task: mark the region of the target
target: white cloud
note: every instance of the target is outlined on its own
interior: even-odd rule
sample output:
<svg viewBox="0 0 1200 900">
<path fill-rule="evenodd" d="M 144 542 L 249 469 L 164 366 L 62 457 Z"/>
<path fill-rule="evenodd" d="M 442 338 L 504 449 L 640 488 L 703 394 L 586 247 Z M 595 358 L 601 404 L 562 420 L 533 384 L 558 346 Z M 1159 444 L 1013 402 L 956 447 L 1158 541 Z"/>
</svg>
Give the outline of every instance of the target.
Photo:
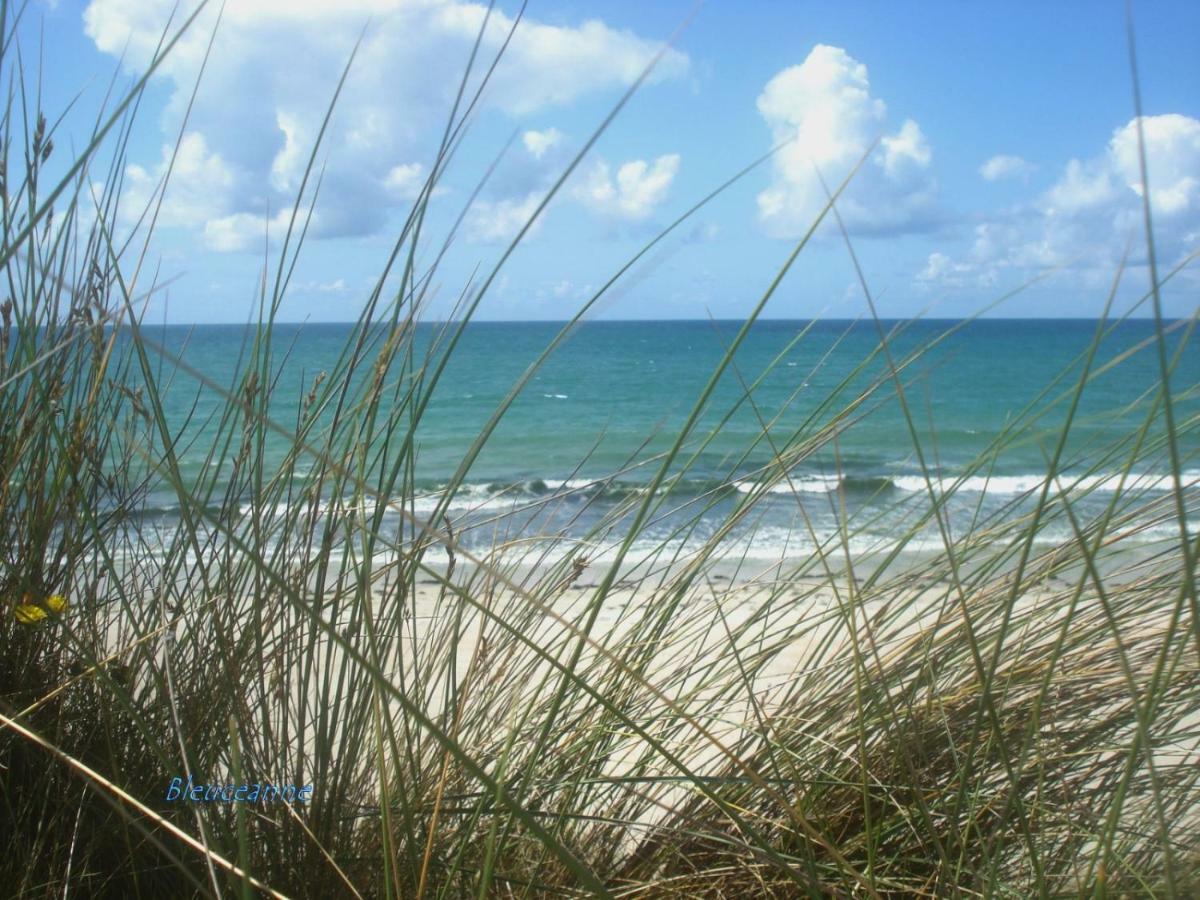
<svg viewBox="0 0 1200 900">
<path fill-rule="evenodd" d="M 370 234 L 386 221 L 388 209 L 411 198 L 415 160 L 431 159 L 472 46 L 488 13 L 484 4 L 459 0 L 344 0 L 336 4 L 304 0 L 241 0 L 226 6 L 189 124 L 209 160 L 219 160 L 224 170 L 216 193 L 200 202 L 206 191 L 174 178 L 172 190 L 194 194 L 179 206 L 192 212 L 176 220 L 221 236 L 217 245 L 232 246 L 225 238 L 251 220 L 291 205 L 334 88 L 365 22 L 369 24 L 320 153 L 325 182 L 318 200 L 318 235 Z M 658 43 L 592 19 L 577 25 L 548 24 L 524 17 L 487 88 L 483 107 L 518 116 L 630 84 L 658 50 Z M 122 58 L 131 71 L 141 71 L 150 61 L 176 0 L 92 0 L 84 12 L 85 31 L 100 50 Z M 218 11 L 214 4 L 204 12 L 155 75 L 172 90 L 163 123 L 166 133 L 179 126 Z M 484 32 L 476 80 L 506 39 L 514 19 L 494 9 Z M 686 55 L 668 49 L 652 80 L 677 77 L 689 67 Z M 554 129 L 539 133 L 543 152 L 554 142 Z"/>
<path fill-rule="evenodd" d="M 270 181 L 273 187 L 282 192 L 292 191 L 299 187 L 305 161 L 304 148 L 300 134 L 300 124 L 298 118 L 281 110 L 276 113 L 277 127 L 284 137 L 283 145 L 272 160 L 270 170 Z"/>
<path fill-rule="evenodd" d="M 542 131 L 530 130 L 525 132 L 522 137 L 523 144 L 528 152 L 536 159 L 541 159 L 549 150 L 562 142 L 564 135 L 557 129 L 552 127 Z"/>
<path fill-rule="evenodd" d="M 926 268 L 917 276 L 918 280 L 925 281 L 935 281 L 939 279 L 944 275 L 951 263 L 950 258 L 941 252 L 935 252 L 930 254 Z"/>
<path fill-rule="evenodd" d="M 287 293 L 306 293 L 337 294 L 346 293 L 347 287 L 343 278 L 339 278 L 329 281 L 317 281 L 291 282 L 287 289 Z"/>
<path fill-rule="evenodd" d="M 1133 263 L 1139 263 L 1144 244 L 1142 210 L 1143 187 L 1138 160 L 1137 119 L 1115 129 L 1104 151 L 1089 159 L 1069 159 L 1055 183 L 1032 201 L 975 226 L 973 245 L 964 259 L 929 266 L 916 278 L 925 282 L 963 276 L 968 271 L 983 279 L 994 279 L 1003 271 L 1020 270 L 1026 275 L 1053 267 L 1067 267 L 1088 277 L 1110 278 L 1126 246 L 1133 246 Z M 1200 121 L 1176 113 L 1142 118 L 1157 249 L 1162 260 L 1171 266 L 1200 245 Z"/>
<path fill-rule="evenodd" d="M 956 262 L 946 255 L 940 252 L 934 252 L 929 255 L 925 268 L 917 276 L 917 281 L 921 283 L 946 287 L 954 287 L 961 286 L 967 282 L 967 276 L 972 273 L 974 267 L 966 263 Z"/>
<path fill-rule="evenodd" d="M 234 174 L 221 155 L 210 151 L 202 134 L 190 132 L 184 135 L 179 143 L 166 195 L 158 216 L 158 225 L 165 227 L 177 226 L 190 227 L 202 226 L 209 219 L 218 215 L 227 207 L 235 186 Z M 128 165 L 125 172 L 125 193 L 122 199 L 122 217 L 127 222 L 138 219 L 151 203 L 156 203 L 159 190 L 170 165 L 173 151 L 171 146 L 163 145 L 160 160 L 152 173 L 136 163 Z"/>
<path fill-rule="evenodd" d="M 757 196 L 760 218 L 769 233 L 782 237 L 796 237 L 808 229 L 827 201 L 818 170 L 833 190 L 886 128 L 887 112 L 885 101 L 871 96 L 867 68 L 840 48 L 818 44 L 801 64 L 779 71 L 764 87 L 756 106 L 771 130 L 774 145 L 785 144 L 773 157 L 773 182 Z M 883 134 L 878 148 L 839 201 L 839 211 L 848 228 L 868 232 L 900 231 L 926 227 L 932 219 L 935 185 L 929 173 L 933 153 L 917 122 L 908 118 L 894 134 Z"/>
<path fill-rule="evenodd" d="M 512 155 L 501 163 L 482 197 L 475 201 L 468 213 L 465 232 L 469 240 L 481 242 L 511 241 L 552 187 L 564 164 L 563 157 L 570 154 L 566 135 L 552 128 L 544 132 L 526 132 L 522 139 L 527 153 Z M 575 203 L 604 218 L 632 222 L 645 220 L 665 201 L 680 164 L 679 154 L 663 154 L 651 163 L 640 159 L 630 160 L 617 167 L 615 175 L 608 161 L 600 159 L 574 173 L 568 188 L 556 195 L 551 205 Z M 539 218 L 526 236 L 535 235 L 543 221 Z"/>
<path fill-rule="evenodd" d="M 551 189 L 574 153 L 569 136 L 552 127 L 542 131 L 530 130 L 521 134 L 524 152 L 507 154 L 497 167 L 481 195 L 468 212 L 465 233 L 469 240 L 480 242 L 510 241 Z M 670 153 L 658 156 L 651 162 L 640 159 L 628 160 L 614 169 L 606 159 L 598 159 L 579 167 L 572 175 L 565 189 L 557 193 L 549 206 L 575 204 L 605 219 L 629 222 L 645 221 L 665 201 L 680 165 L 680 155 Z M 543 214 L 525 236 L 534 236 L 541 227 Z"/>
<path fill-rule="evenodd" d="M 266 243 L 279 240 L 286 232 L 292 217 L 292 208 L 282 209 L 268 220 L 265 216 L 248 213 L 236 213 L 205 221 L 203 228 L 204 243 L 209 249 L 222 252 L 262 249 Z M 303 225 L 303 219 L 298 217 L 296 227 L 298 231 Z"/>
<path fill-rule="evenodd" d="M 912 169 L 922 169 L 928 167 L 932 158 L 932 153 L 919 127 L 915 121 L 907 119 L 896 135 L 882 137 L 881 142 L 883 150 L 883 167 L 886 174 L 894 180 L 903 177 L 906 171 Z"/>
<path fill-rule="evenodd" d="M 1109 206 L 1119 199 L 1122 189 L 1106 159 L 1097 159 L 1085 164 L 1074 158 L 1067 163 L 1063 175 L 1042 197 L 1039 205 L 1048 216 L 1070 216 Z"/>
<path fill-rule="evenodd" d="M 1018 156 L 1001 154 L 989 158 L 979 169 L 980 176 L 988 181 L 996 181 L 1011 178 L 1019 178 L 1026 179 L 1034 168 L 1032 164 Z"/>
<path fill-rule="evenodd" d="M 419 163 L 410 163 L 395 166 L 388 171 L 383 183 L 386 190 L 392 195 L 400 199 L 411 200 L 418 196 L 425 180 L 425 173 L 424 166 Z"/>
<path fill-rule="evenodd" d="M 543 283 L 534 291 L 533 299 L 539 303 L 544 304 L 554 301 L 572 301 L 577 302 L 590 299 L 596 293 L 592 283 L 577 284 L 568 279 L 559 279 Z"/>
<path fill-rule="evenodd" d="M 511 241 L 534 213 L 544 196 L 542 192 L 532 192 L 520 198 L 506 198 L 493 201 L 477 200 L 468 212 L 465 224 L 468 238 L 474 241 L 485 242 Z M 539 217 L 525 236 L 535 234 L 543 218 Z"/>
<path fill-rule="evenodd" d="M 1142 121 L 1151 191 L 1151 205 L 1156 214 L 1166 217 L 1195 213 L 1200 205 L 1200 121 L 1178 114 L 1143 117 Z M 1115 132 L 1108 149 L 1108 160 L 1116 175 L 1141 198 L 1143 191 L 1138 155 L 1137 119 Z"/>
<path fill-rule="evenodd" d="M 619 167 L 614 181 L 608 163 L 602 160 L 596 162 L 575 189 L 575 197 L 586 206 L 601 213 L 631 220 L 645 219 L 665 200 L 671 184 L 679 169 L 680 157 L 677 153 L 659 156 L 652 164 L 640 159 L 627 162 Z"/>
</svg>

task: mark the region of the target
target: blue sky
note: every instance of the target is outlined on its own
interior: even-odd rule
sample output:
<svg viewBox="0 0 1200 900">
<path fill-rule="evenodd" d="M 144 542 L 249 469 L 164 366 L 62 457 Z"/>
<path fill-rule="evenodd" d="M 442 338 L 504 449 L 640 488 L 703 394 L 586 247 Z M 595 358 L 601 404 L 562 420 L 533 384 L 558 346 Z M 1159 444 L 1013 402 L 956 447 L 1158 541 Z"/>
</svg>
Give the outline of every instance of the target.
<svg viewBox="0 0 1200 900">
<path fill-rule="evenodd" d="M 817 171 L 836 183 L 874 141 L 878 143 L 839 206 L 883 316 L 966 316 L 1040 275 L 1041 280 L 995 308 L 995 315 L 1088 316 L 1099 311 L 1123 250 L 1134 242 L 1119 301 L 1126 305 L 1147 289 L 1132 93 L 1122 3 L 890 4 L 710 3 L 700 7 L 656 71 L 587 156 L 502 270 L 479 309 L 481 319 L 563 319 L 673 218 L 777 142 L 784 149 L 685 224 L 598 305 L 604 318 L 737 318 L 752 308 L 822 203 Z M 456 0 L 230 0 L 189 118 L 148 258 L 163 276 L 178 277 L 149 315 L 177 322 L 240 322 L 250 317 L 264 253 L 274 254 L 326 105 L 355 39 L 366 24 L 366 36 L 318 158 L 325 171 L 313 228 L 280 311 L 284 320 L 348 320 L 355 316 L 389 251 L 436 150 L 451 97 L 485 8 Z M 594 3 L 533 1 L 431 206 L 421 258 L 428 262 L 494 156 L 514 138 L 440 267 L 426 315 L 443 316 L 475 270 L 488 271 L 556 178 L 660 44 L 688 14 L 690 3 Z M 1138 2 L 1134 5 L 1156 234 L 1164 271 L 1200 245 L 1200 4 Z M 50 119 L 80 89 L 83 95 L 56 138 L 58 147 L 80 146 L 114 71 L 124 85 L 148 63 L 173 4 L 167 0 L 32 3 L 20 35 L 27 62 L 44 46 L 44 106 Z M 124 222 L 155 197 L 212 29 L 207 13 L 156 76 L 139 111 L 125 164 Z M 771 317 L 856 317 L 865 305 L 844 245 L 830 222 L 820 230 L 766 310 Z M 1200 280 L 1193 264 L 1164 293 L 1168 315 L 1189 315 L 1196 309 Z M 498 46 L 518 5 L 502 2 L 484 39 L 485 52 Z"/>
</svg>

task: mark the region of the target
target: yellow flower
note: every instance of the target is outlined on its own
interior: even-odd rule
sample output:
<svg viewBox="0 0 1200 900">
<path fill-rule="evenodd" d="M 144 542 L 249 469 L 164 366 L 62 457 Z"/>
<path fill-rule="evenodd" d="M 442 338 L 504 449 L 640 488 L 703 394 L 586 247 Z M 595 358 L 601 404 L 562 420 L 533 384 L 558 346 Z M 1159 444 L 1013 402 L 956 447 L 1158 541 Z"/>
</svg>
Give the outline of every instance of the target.
<svg viewBox="0 0 1200 900">
<path fill-rule="evenodd" d="M 23 602 L 16 607 L 15 612 L 17 620 L 23 624 L 30 625 L 35 624 L 47 617 L 47 610 L 56 614 L 60 614 L 68 607 L 68 602 L 65 596 L 58 594 L 54 594 L 46 597 L 42 604 L 31 602 L 32 598 L 28 595 L 24 595 Z"/>
</svg>

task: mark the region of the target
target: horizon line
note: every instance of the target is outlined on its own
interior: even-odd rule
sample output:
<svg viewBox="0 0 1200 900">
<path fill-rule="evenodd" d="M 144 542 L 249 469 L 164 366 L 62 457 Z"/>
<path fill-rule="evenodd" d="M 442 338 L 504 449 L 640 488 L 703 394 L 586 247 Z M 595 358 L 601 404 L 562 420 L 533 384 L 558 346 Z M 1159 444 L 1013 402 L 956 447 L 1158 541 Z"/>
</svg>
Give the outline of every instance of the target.
<svg viewBox="0 0 1200 900">
<path fill-rule="evenodd" d="M 921 322 L 958 323 L 969 321 L 1036 322 L 1101 322 L 1100 316 L 968 316 L 950 317 L 894 316 L 878 318 L 879 322 Z M 744 323 L 747 319 L 734 317 L 716 318 L 648 318 L 623 319 L 593 318 L 581 320 L 578 325 L 596 324 L 733 323 Z M 143 322 L 139 323 L 139 328 L 174 327 L 210 327 L 251 326 L 264 323 L 252 321 Z M 792 322 L 869 323 L 875 320 L 870 316 L 848 317 L 798 317 L 758 317 L 755 322 Z M 467 324 L 491 324 L 504 325 L 527 324 L 568 325 L 571 319 L 498 319 L 472 318 Z M 361 320 L 329 320 L 308 318 L 296 320 L 273 319 L 272 325 L 358 325 Z M 1104 319 L 1115 324 L 1123 322 L 1157 322 L 1154 315 L 1120 317 L 1111 316 Z M 456 318 L 442 319 L 416 319 L 417 325 L 439 325 L 464 322 Z M 1188 320 L 1190 316 L 1162 316 L 1164 324 Z M 381 324 L 381 320 L 375 320 L 373 324 Z M 121 327 L 130 327 L 122 322 Z"/>
</svg>

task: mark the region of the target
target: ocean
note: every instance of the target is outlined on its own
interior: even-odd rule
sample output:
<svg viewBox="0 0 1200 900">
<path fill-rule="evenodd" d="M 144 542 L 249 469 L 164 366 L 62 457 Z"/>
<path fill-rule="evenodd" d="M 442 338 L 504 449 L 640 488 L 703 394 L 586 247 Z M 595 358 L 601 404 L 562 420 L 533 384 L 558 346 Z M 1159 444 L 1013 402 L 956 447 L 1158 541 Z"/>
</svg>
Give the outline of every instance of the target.
<svg viewBox="0 0 1200 900">
<path fill-rule="evenodd" d="M 763 560 L 807 554 L 817 545 L 847 539 L 857 549 L 879 549 L 902 538 L 908 549 L 937 547 L 943 539 L 929 515 L 931 490 L 944 499 L 944 520 L 957 539 L 1029 510 L 1046 478 L 1097 322 L 1088 320 L 990 320 L 883 322 L 909 409 L 905 416 L 873 322 L 771 320 L 754 323 L 668 468 L 636 540 L 644 549 L 698 546 L 718 536 L 732 553 Z M 563 326 L 555 323 L 471 323 L 463 330 L 416 430 L 412 485 L 394 499 L 420 517 L 443 511 L 468 545 L 481 548 L 522 535 L 564 535 L 598 558 L 613 553 L 742 323 L 729 321 L 597 322 L 581 323 L 533 375 L 449 498 L 445 494 L 476 437 L 513 386 Z M 1142 320 L 1113 325 L 1101 343 L 1061 455 L 1055 492 L 1068 492 L 1084 522 L 1103 514 L 1116 493 L 1162 513 L 1135 530 L 1142 537 L 1179 535 L 1170 513 L 1171 467 L 1162 412 L 1142 431 L 1161 382 L 1154 323 Z M 317 372 L 334 372 L 354 326 L 337 324 L 276 325 L 272 335 L 273 419 L 290 428 Z M 185 484 L 217 486 L 233 465 L 229 454 L 210 456 L 223 399 L 180 371 L 164 395 L 171 430 L 183 433 L 179 458 Z M 1177 322 L 1167 337 L 1178 451 L 1191 513 L 1195 513 L 1200 462 L 1200 353 L 1183 343 L 1187 328 Z M 164 326 L 145 331 L 219 384 L 234 385 L 249 332 L 244 326 Z M 178 497 L 159 484 L 150 495 L 146 515 L 161 525 L 178 514 Z M 1049 516 L 1037 540 L 1050 543 L 1072 538 L 1067 517 Z M 268 473 L 287 458 L 289 441 L 270 433 L 263 457 Z M 443 334 L 438 324 L 416 326 L 417 357 Z M 242 494 L 246 514 L 263 515 L 250 494 Z M 302 459 L 292 477 L 300 481 L 313 462 Z M 731 528 L 731 515 L 753 499 L 753 504 Z M 408 378 L 397 365 L 388 378 Z"/>
</svg>

